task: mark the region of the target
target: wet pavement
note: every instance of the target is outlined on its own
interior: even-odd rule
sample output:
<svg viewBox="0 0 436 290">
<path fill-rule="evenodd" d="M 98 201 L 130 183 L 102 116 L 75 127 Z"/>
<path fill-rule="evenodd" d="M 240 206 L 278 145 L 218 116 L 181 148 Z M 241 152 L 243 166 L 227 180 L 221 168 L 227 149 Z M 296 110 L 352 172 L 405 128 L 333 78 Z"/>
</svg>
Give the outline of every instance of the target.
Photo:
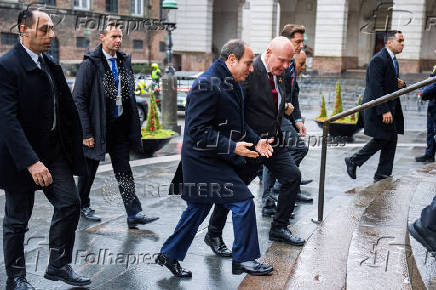
<svg viewBox="0 0 436 290">
<path fill-rule="evenodd" d="M 203 241 L 207 228 L 208 217 L 197 234 L 182 266 L 193 271 L 193 278 L 188 280 L 175 279 L 168 270 L 154 263 L 154 256 L 159 250 L 165 240 L 173 231 L 186 204 L 177 196 L 168 196 L 168 185 L 178 164 L 182 136 L 174 138 L 152 158 L 132 161 L 138 196 L 147 215 L 161 217 L 158 221 L 135 230 L 128 230 L 124 210 L 111 167 L 107 162 L 100 167 L 91 194 L 91 205 L 102 218 L 102 222 L 97 223 L 81 220 L 77 233 L 73 259 L 74 269 L 92 278 L 91 289 L 236 289 L 239 285 L 243 288 L 258 288 L 281 289 L 285 287 L 300 288 L 300 284 L 293 285 L 289 279 L 294 261 L 301 255 L 306 255 L 303 249 L 270 242 L 267 237 L 272 219 L 261 217 L 261 189 L 258 178 L 249 186 L 255 197 L 260 247 L 264 259 L 273 263 L 276 269 L 273 276 L 260 278 L 231 275 L 231 259 L 217 258 Z M 378 161 L 378 155 L 374 156 L 362 167 L 357 170 L 358 180 L 352 180 L 347 176 L 343 159 L 357 151 L 369 139 L 360 132 L 350 144 L 328 147 L 326 186 L 325 190 L 326 200 L 325 212 L 335 221 L 325 230 L 333 233 L 340 228 L 353 228 L 357 226 L 356 212 L 347 207 L 351 201 L 344 192 L 356 187 L 363 188 L 373 182 L 372 178 Z M 65 283 L 47 281 L 43 277 L 48 255 L 48 231 L 53 210 L 42 192 L 37 192 L 33 213 L 26 236 L 26 252 L 28 279 L 37 289 L 71 289 Z M 415 162 L 414 157 L 423 154 L 425 147 L 425 112 L 415 100 L 405 98 L 406 134 L 400 137 L 394 164 L 394 177 L 407 176 L 412 168 L 419 168 L 424 165 Z M 306 238 L 315 235 L 316 225 L 311 222 L 311 218 L 316 218 L 318 182 L 321 150 L 319 144 L 313 144 L 301 165 L 303 179 L 315 179 L 312 183 L 303 187 L 303 191 L 316 198 L 313 204 L 301 204 L 296 210 L 296 219 L 291 221 L 291 227 L 296 234 Z M 319 137 L 321 131 L 312 120 L 319 113 L 317 105 L 302 101 L 302 109 L 309 135 Z M 343 231 L 336 238 L 339 243 L 346 235 L 348 242 L 341 246 L 334 241 L 327 241 L 319 237 L 319 246 L 330 248 L 340 256 L 354 232 Z M 225 243 L 230 247 L 233 239 L 231 219 L 228 219 L 224 234 Z M 0 191 L 0 219 L 3 219 L 4 193 Z M 309 273 L 310 263 L 296 268 L 298 273 Z M 345 274 L 333 267 L 326 272 L 340 277 Z M 2 268 L 0 272 L 0 285 L 4 286 L 6 275 Z M 0 262 L 3 266 L 3 253 L 0 253 Z M 385 211 L 385 215 L 395 215 L 390 211 Z M 347 256 L 341 262 L 347 264 Z M 178 120 L 183 125 L 183 117 Z"/>
</svg>

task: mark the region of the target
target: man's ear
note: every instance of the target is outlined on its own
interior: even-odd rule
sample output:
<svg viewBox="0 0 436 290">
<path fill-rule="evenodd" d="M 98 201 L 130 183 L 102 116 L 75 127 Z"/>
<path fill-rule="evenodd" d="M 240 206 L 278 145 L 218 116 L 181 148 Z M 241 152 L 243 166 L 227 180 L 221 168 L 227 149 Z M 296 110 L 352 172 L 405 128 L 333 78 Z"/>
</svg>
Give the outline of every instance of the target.
<svg viewBox="0 0 436 290">
<path fill-rule="evenodd" d="M 27 29 L 27 26 L 23 24 L 19 25 L 18 29 L 20 34 L 26 33 Z"/>
<path fill-rule="evenodd" d="M 235 55 L 234 54 L 230 54 L 228 57 L 228 62 L 229 60 L 230 64 L 232 64 L 238 61 L 237 60 L 237 59 Z"/>
<path fill-rule="evenodd" d="M 103 41 L 103 39 L 105 36 L 105 35 L 100 33 L 99 36 L 100 41 Z"/>
</svg>

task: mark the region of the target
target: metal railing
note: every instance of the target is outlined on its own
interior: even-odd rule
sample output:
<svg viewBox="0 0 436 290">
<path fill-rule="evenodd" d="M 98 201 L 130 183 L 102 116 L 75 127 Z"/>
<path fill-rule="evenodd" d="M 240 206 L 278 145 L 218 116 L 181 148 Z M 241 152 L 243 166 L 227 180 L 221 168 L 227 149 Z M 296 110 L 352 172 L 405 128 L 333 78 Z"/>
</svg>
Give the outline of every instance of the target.
<svg viewBox="0 0 436 290">
<path fill-rule="evenodd" d="M 312 220 L 316 223 L 319 223 L 323 221 L 324 207 L 324 200 L 325 170 L 326 166 L 327 146 L 327 139 L 329 128 L 330 123 L 342 118 L 375 106 L 397 98 L 403 95 L 428 85 L 436 81 L 436 77 L 432 77 L 425 80 L 416 83 L 408 87 L 399 90 L 393 93 L 385 95 L 377 99 L 361 105 L 355 107 L 351 109 L 330 117 L 326 119 L 323 123 L 322 149 L 321 154 L 320 180 L 319 183 L 318 210 L 318 221 Z"/>
</svg>

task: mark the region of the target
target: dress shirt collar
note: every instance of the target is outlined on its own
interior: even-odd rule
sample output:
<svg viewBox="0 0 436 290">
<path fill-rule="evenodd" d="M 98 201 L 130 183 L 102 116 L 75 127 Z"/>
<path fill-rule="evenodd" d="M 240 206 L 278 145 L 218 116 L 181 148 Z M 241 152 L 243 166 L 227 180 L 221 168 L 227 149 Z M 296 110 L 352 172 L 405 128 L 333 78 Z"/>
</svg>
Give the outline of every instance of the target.
<svg viewBox="0 0 436 290">
<path fill-rule="evenodd" d="M 262 53 L 261 58 L 262 62 L 265 67 L 266 72 L 269 73 L 270 73 L 270 72 L 267 66 L 265 59 L 265 53 Z"/>
<path fill-rule="evenodd" d="M 117 54 L 115 52 L 114 56 L 111 55 L 107 53 L 106 52 L 103 48 L 102 46 L 102 52 L 104 56 L 105 56 L 107 60 L 109 60 L 113 58 L 117 59 L 115 58 L 117 58 Z"/>
<path fill-rule="evenodd" d="M 395 55 L 390 49 L 386 47 L 386 49 L 388 53 L 392 59 L 396 56 Z"/>
<path fill-rule="evenodd" d="M 25 46 L 21 43 L 21 44 L 26 51 L 27 53 L 40 69 L 40 65 L 38 61 L 38 57 L 41 56 L 37 54 L 32 51 Z"/>
</svg>

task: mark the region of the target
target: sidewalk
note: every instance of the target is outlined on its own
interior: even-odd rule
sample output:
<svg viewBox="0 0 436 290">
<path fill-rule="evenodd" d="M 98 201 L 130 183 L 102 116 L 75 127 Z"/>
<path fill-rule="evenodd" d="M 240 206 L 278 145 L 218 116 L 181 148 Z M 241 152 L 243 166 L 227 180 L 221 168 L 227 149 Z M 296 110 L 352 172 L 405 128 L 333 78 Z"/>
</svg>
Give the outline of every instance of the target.
<svg viewBox="0 0 436 290">
<path fill-rule="evenodd" d="M 174 278 L 168 270 L 155 264 L 153 255 L 158 252 L 166 238 L 172 233 L 181 213 L 185 208 L 185 202 L 178 196 L 167 196 L 168 185 L 178 164 L 180 155 L 156 157 L 132 162 L 138 196 L 142 202 L 145 214 L 161 218 L 150 225 L 140 226 L 138 230 L 128 230 L 124 210 L 110 164 L 102 165 L 99 169 L 91 195 L 92 206 L 102 218 L 102 222 L 96 223 L 80 220 L 73 257 L 74 268 L 81 273 L 92 277 L 91 289 L 216 289 L 236 289 L 245 275 L 237 276 L 231 274 L 231 259 L 217 258 L 203 241 L 207 228 L 207 221 L 202 225 L 182 265 L 193 272 L 193 278 L 189 280 L 181 280 Z M 53 209 L 42 193 L 37 191 L 34 210 L 27 235 L 26 255 L 29 281 L 39 289 L 68 289 L 68 286 L 60 282 L 54 283 L 43 278 L 48 256 L 47 236 Z M 359 149 L 354 143 L 343 147 L 329 148 L 328 153 L 326 188 L 326 212 L 338 206 L 337 201 L 333 204 L 328 202 L 338 194 L 355 187 L 370 184 L 378 158 L 374 157 L 363 167 L 357 170 L 358 180 L 352 180 L 347 177 L 343 161 L 344 157 Z M 300 222 L 311 224 L 310 219 L 316 217 L 316 199 L 320 152 L 319 148 L 312 148 L 302 165 L 303 177 L 316 180 L 302 189 L 315 197 L 315 204 L 301 204 L 296 210 L 296 219 L 291 223 Z M 410 169 L 423 166 L 413 161 L 413 156 L 420 154 L 423 149 L 422 145 L 412 147 L 400 145 L 416 143 L 416 138 L 422 140 L 422 133 L 410 132 L 400 139 L 395 162 L 395 177 L 407 173 Z M 260 197 L 261 192 L 257 178 L 250 186 L 255 197 L 260 246 L 262 254 L 278 246 L 285 249 L 290 246 L 272 244 L 268 239 L 268 235 L 271 219 L 261 217 Z M 224 239 L 227 245 L 231 246 L 233 235 L 230 217 L 224 232 Z M 3 217 L 4 193 L 0 191 L 1 220 Z M 3 269 L 0 273 L 0 281 L 5 281 L 6 277 Z M 360 143 L 365 141 L 365 137 L 359 136 L 355 141 Z M 177 148 L 179 143 L 175 140 L 169 147 Z M 277 262 L 282 258 L 277 252 Z M 0 259 L 3 265 L 3 252 Z"/>
<path fill-rule="evenodd" d="M 172 232 L 185 206 L 185 202 L 178 196 L 168 196 L 168 185 L 173 176 L 180 158 L 181 137 L 177 137 L 152 158 L 131 161 L 135 178 L 137 194 L 147 215 L 161 217 L 158 221 L 148 225 L 140 226 L 138 230 L 128 230 L 124 210 L 110 163 L 106 162 L 100 166 L 91 195 L 92 206 L 102 218 L 102 222 L 96 223 L 80 220 L 73 257 L 73 265 L 79 272 L 92 278 L 91 289 L 236 289 L 243 279 L 244 275 L 236 276 L 231 274 L 231 259 L 217 258 L 203 241 L 207 228 L 208 219 L 202 224 L 182 266 L 193 271 L 193 278 L 189 280 L 175 279 L 168 270 L 155 264 L 153 255 L 159 251 L 163 243 Z M 33 213 L 26 236 L 26 256 L 28 279 L 37 289 L 70 289 L 71 287 L 61 282 L 51 282 L 43 278 L 48 259 L 48 233 L 53 209 L 41 191 L 36 193 Z M 341 205 L 341 199 L 334 198 L 350 189 L 371 184 L 378 160 L 377 155 L 370 159 L 367 164 L 357 170 L 358 180 L 352 180 L 347 176 L 344 161 L 344 156 L 349 156 L 361 148 L 368 138 L 359 133 L 352 144 L 328 148 L 325 193 L 326 200 L 325 215 Z M 424 166 L 414 161 L 414 156 L 423 154 L 425 146 L 425 113 L 412 110 L 406 113 L 406 135 L 400 136 L 394 166 L 394 177 L 407 175 L 410 169 Z M 301 164 L 302 175 L 304 179 L 315 179 L 312 183 L 301 188 L 306 192 L 312 195 L 315 200 L 313 204 L 301 204 L 296 210 L 296 220 L 291 220 L 292 226 L 297 225 L 293 231 L 307 239 L 315 228 L 310 218 L 316 218 L 319 171 L 321 150 L 319 146 L 310 147 L 308 155 Z M 261 217 L 261 189 L 257 178 L 249 187 L 255 196 L 259 241 L 262 254 L 268 253 L 277 269 L 291 262 L 290 246 L 277 243 L 271 243 L 268 238 L 271 219 Z M 289 275 L 287 271 L 275 272 L 273 277 L 275 285 L 285 285 Z M 224 239 L 227 245 L 231 246 L 233 239 L 231 219 L 229 217 L 224 233 Z M 5 284 L 6 277 L 2 251 L 0 257 L 0 286 Z M 319 135 L 320 130 L 313 121 L 306 123 L 311 135 Z M 5 195 L 0 189 L 0 223 L 3 219 Z M 318 114 L 318 107 L 306 112 L 308 121 Z"/>
</svg>

